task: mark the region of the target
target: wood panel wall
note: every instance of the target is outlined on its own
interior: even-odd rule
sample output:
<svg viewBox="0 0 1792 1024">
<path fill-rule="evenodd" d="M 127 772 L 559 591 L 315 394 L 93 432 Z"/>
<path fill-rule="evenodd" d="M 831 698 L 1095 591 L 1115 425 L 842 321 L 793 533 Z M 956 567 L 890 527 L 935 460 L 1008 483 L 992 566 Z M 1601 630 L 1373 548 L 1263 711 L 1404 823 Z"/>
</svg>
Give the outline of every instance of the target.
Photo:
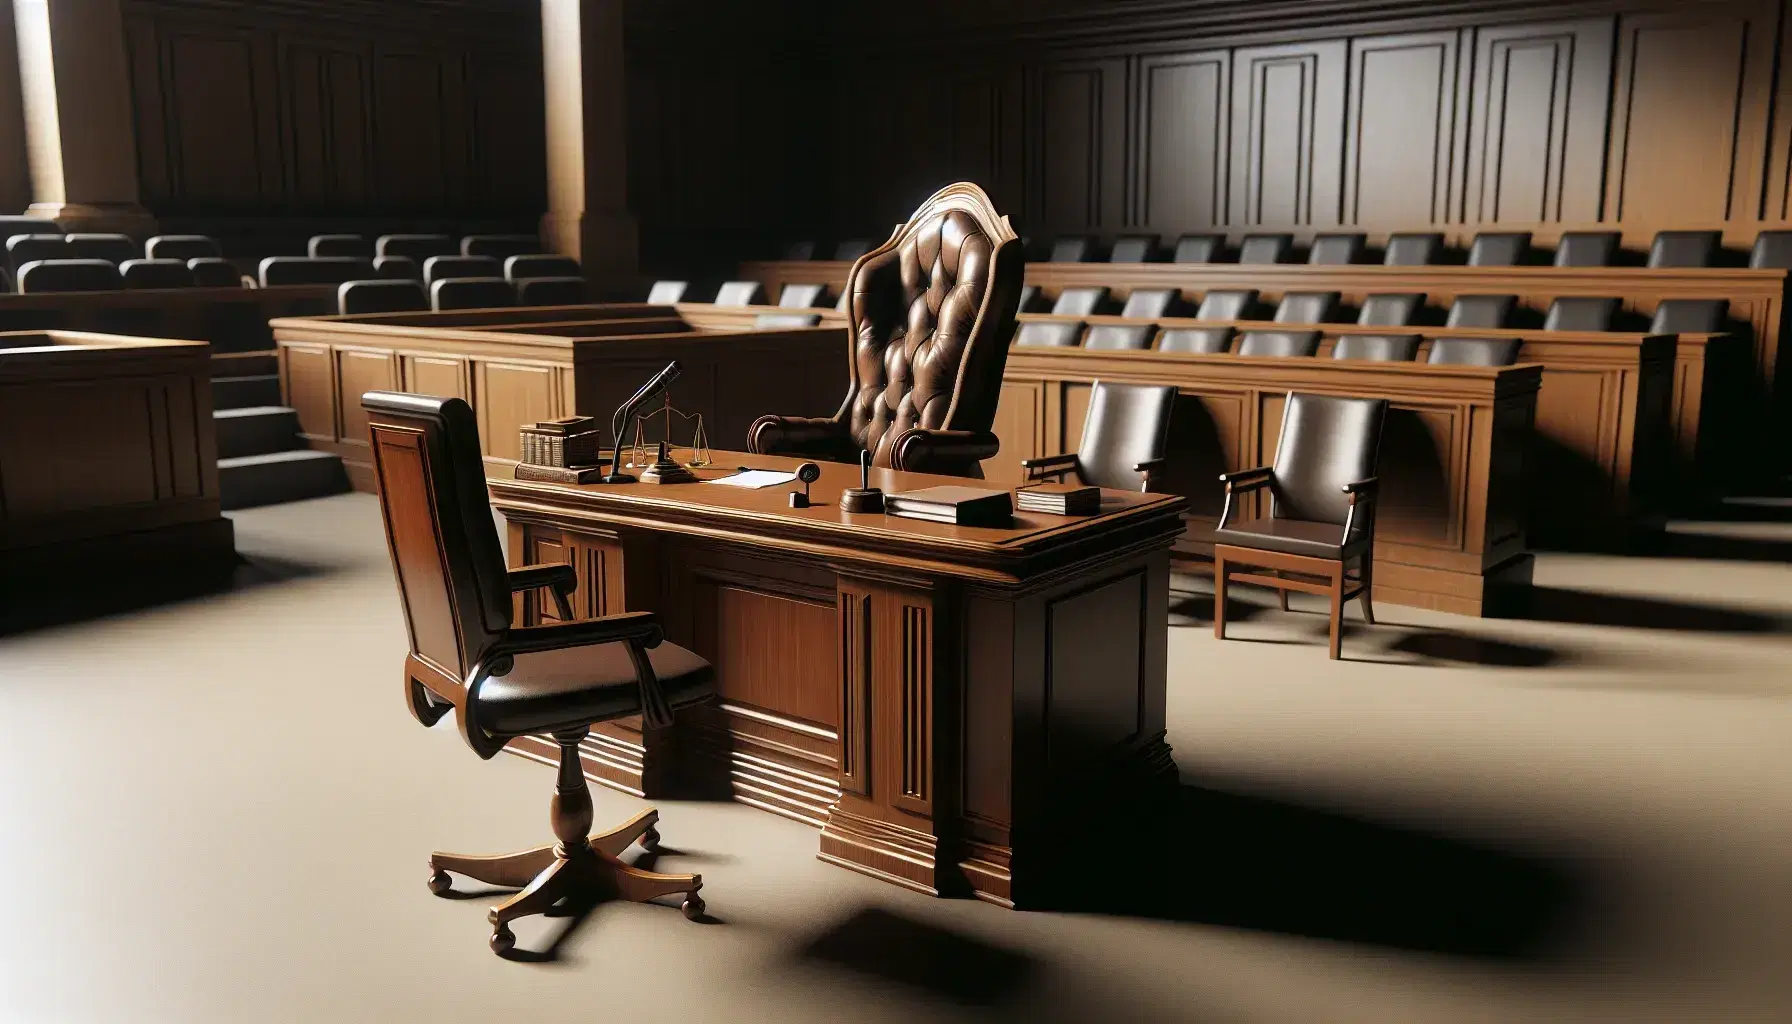
<svg viewBox="0 0 1792 1024">
<path fill-rule="evenodd" d="M 1785 0 L 1613 0 L 1609 2 L 1476 0 L 1293 3 L 1288 0 L 1120 0 L 1031 4 L 1002 1 L 976 5 L 852 5 L 835 25 L 836 125 L 877 126 L 842 140 L 833 193 L 838 229 L 847 233 L 880 232 L 941 183 L 963 176 L 980 181 L 1029 235 L 1277 231 L 1357 229 L 1374 234 L 1431 227 L 1464 237 L 1487 225 L 1535 231 L 1546 243 L 1563 229 L 1617 226 L 1636 247 L 1664 228 L 1724 228 L 1732 245 L 1745 245 L 1761 226 L 1792 223 L 1792 70 L 1781 66 L 1788 24 Z"/>
<path fill-rule="evenodd" d="M 143 199 L 160 218 L 329 218 L 426 216 L 448 218 L 514 217 L 531 226 L 545 206 L 545 154 L 539 4 L 517 0 L 261 0 L 254 4 L 208 0 L 125 0 L 125 12 Z"/>
</svg>

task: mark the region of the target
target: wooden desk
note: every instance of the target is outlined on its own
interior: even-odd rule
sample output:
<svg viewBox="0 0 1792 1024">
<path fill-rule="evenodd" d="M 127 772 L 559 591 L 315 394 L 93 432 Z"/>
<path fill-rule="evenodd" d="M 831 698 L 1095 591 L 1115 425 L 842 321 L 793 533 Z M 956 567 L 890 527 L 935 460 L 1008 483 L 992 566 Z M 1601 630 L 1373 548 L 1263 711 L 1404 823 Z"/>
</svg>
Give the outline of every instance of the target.
<svg viewBox="0 0 1792 1024">
<path fill-rule="evenodd" d="M 494 506 L 508 519 L 512 563 L 565 561 L 579 572 L 575 615 L 649 609 L 663 615 L 669 639 L 711 659 L 718 671 L 719 704 L 685 713 L 667 734 L 642 735 L 638 718 L 596 727 L 583 747 L 588 772 L 614 787 L 649 796 L 708 783 L 749 804 L 821 826 L 820 858 L 926 893 L 973 895 L 1002 905 L 1034 905 L 1044 894 L 1039 865 L 1051 845 L 1071 840 L 1047 828 L 1048 812 L 1072 807 L 1071 794 L 1110 776 L 1142 784 L 1175 779 L 1164 730 L 1169 549 L 1181 531 L 1182 498 L 1111 492 L 1097 518 L 1018 515 L 1012 529 L 971 529 L 877 515 L 848 516 L 834 505 L 843 487 L 857 486 L 858 468 L 824 463 L 810 510 L 788 508 L 789 485 L 750 491 L 706 484 L 574 486 L 515 481 L 493 466 L 488 475 Z M 893 492 L 960 480 L 876 470 L 873 483 Z M 800 460 L 717 452 L 719 464 L 789 469 Z M 524 740 L 521 751 L 551 760 L 552 744 Z M 551 616 L 529 600 L 524 621 Z M 1086 817 L 1080 836 L 1102 832 Z"/>
<path fill-rule="evenodd" d="M 0 333 L 0 605 L 33 601 L 45 588 L 72 587 L 95 595 L 171 571 L 188 578 L 227 572 L 234 559 L 232 523 L 220 514 L 211 402 L 209 349 L 205 343 L 56 331 Z"/>
<path fill-rule="evenodd" d="M 356 488 L 374 489 L 366 422 L 359 398 L 369 390 L 394 390 L 464 398 L 475 409 L 487 458 L 501 461 L 519 458 L 519 426 L 575 413 L 598 416 L 607 429 L 611 414 L 638 386 L 672 359 L 680 359 L 685 371 L 668 389 L 674 406 L 687 413 L 702 413 L 712 447 L 739 447 L 753 419 L 771 410 L 797 415 L 827 416 L 837 410 L 847 388 L 846 340 L 844 328 L 702 330 L 682 320 L 673 307 L 621 304 L 278 319 L 271 324 L 279 349 L 283 400 L 297 411 L 302 435 L 311 447 L 340 455 Z"/>
</svg>

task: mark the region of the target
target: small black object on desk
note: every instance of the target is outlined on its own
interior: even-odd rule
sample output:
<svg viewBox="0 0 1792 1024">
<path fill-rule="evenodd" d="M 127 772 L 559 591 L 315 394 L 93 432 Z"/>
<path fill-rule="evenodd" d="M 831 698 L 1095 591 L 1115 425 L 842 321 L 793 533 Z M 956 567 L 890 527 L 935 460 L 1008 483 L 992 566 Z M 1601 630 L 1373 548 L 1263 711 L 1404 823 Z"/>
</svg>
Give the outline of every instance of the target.
<svg viewBox="0 0 1792 1024">
<path fill-rule="evenodd" d="M 869 473 L 872 457 L 870 450 L 863 450 L 860 457 L 861 479 L 860 488 L 843 490 L 839 504 L 842 510 L 849 513 L 881 513 L 884 509 L 884 496 L 881 489 L 869 487 Z"/>
<path fill-rule="evenodd" d="M 820 467 L 812 462 L 805 462 L 797 468 L 795 472 L 796 478 L 804 485 L 801 492 L 792 491 L 789 495 L 789 506 L 794 509 L 802 509 L 811 507 L 811 502 L 809 494 L 809 485 L 818 479 L 820 475 Z"/>
</svg>

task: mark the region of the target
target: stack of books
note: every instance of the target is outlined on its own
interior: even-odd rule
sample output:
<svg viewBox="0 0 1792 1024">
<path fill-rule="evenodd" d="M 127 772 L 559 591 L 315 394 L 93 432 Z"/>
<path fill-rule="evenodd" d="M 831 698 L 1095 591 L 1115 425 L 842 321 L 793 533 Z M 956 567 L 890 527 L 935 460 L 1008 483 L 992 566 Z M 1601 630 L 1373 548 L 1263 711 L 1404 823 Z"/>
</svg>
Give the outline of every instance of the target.
<svg viewBox="0 0 1792 1024">
<path fill-rule="evenodd" d="M 594 417 L 576 416 L 542 422 L 520 428 L 521 461 L 533 465 L 571 468 L 597 465 L 602 461 L 601 442 L 602 434 Z"/>
<path fill-rule="evenodd" d="M 1059 515 L 1092 515 L 1099 512 L 1101 503 L 1101 492 L 1099 487 L 1076 484 L 1054 483 L 1040 483 L 1016 489 L 1016 506 L 1022 511 Z"/>
<path fill-rule="evenodd" d="M 949 485 L 887 495 L 884 504 L 885 514 L 964 526 L 1004 528 L 1012 525 L 1013 509 L 1010 492 Z"/>
</svg>

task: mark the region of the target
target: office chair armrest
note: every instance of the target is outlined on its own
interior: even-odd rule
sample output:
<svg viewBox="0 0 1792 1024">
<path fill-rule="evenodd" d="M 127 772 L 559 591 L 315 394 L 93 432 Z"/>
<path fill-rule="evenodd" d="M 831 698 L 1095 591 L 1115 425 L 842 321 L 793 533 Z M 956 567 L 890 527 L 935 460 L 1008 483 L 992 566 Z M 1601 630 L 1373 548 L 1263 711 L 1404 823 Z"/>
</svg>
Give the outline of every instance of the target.
<svg viewBox="0 0 1792 1024">
<path fill-rule="evenodd" d="M 983 460 L 994 456 L 999 451 L 1000 441 L 993 433 L 973 431 L 910 428 L 897 437 L 892 447 L 891 468 L 899 471 L 945 473 L 976 467 Z"/>
<path fill-rule="evenodd" d="M 1342 491 L 1350 496 L 1350 503 L 1342 530 L 1341 543 L 1348 543 L 1355 528 L 1359 507 L 1366 510 L 1365 514 L 1372 516 L 1379 490 L 1379 480 L 1376 476 L 1344 485 Z"/>
<path fill-rule="evenodd" d="M 852 437 L 848 425 L 834 418 L 826 418 L 767 415 L 759 418 L 749 427 L 747 443 L 749 453 L 765 455 L 787 455 L 820 458 L 828 461 L 853 462 L 857 460 L 860 447 Z"/>
<path fill-rule="evenodd" d="M 1233 513 L 1235 495 L 1251 492 L 1271 485 L 1273 481 L 1273 468 L 1265 466 L 1220 475 L 1220 479 L 1225 487 L 1223 508 L 1218 527 L 1222 529 L 1226 528 Z"/>
<path fill-rule="evenodd" d="M 1061 479 L 1065 474 L 1070 472 L 1077 466 L 1078 456 L 1074 453 L 1064 453 L 1039 458 L 1022 460 L 1021 465 L 1029 481 L 1040 480 L 1055 476 Z"/>
<path fill-rule="evenodd" d="M 623 612 L 591 619 L 536 626 L 511 627 L 492 649 L 492 656 L 510 656 L 615 642 L 631 642 L 646 648 L 656 647 L 663 639 L 664 633 L 656 612 Z"/>
<path fill-rule="evenodd" d="M 511 593 L 550 587 L 560 616 L 564 621 L 574 618 L 570 603 L 570 596 L 577 586 L 576 572 L 568 563 L 544 563 L 511 570 L 507 573 L 507 582 Z"/>
<path fill-rule="evenodd" d="M 1134 465 L 1134 471 L 1141 475 L 1141 492 L 1150 492 L 1155 481 L 1157 473 L 1167 465 L 1167 460 L 1163 458 L 1153 458 L 1140 461 Z"/>
</svg>

